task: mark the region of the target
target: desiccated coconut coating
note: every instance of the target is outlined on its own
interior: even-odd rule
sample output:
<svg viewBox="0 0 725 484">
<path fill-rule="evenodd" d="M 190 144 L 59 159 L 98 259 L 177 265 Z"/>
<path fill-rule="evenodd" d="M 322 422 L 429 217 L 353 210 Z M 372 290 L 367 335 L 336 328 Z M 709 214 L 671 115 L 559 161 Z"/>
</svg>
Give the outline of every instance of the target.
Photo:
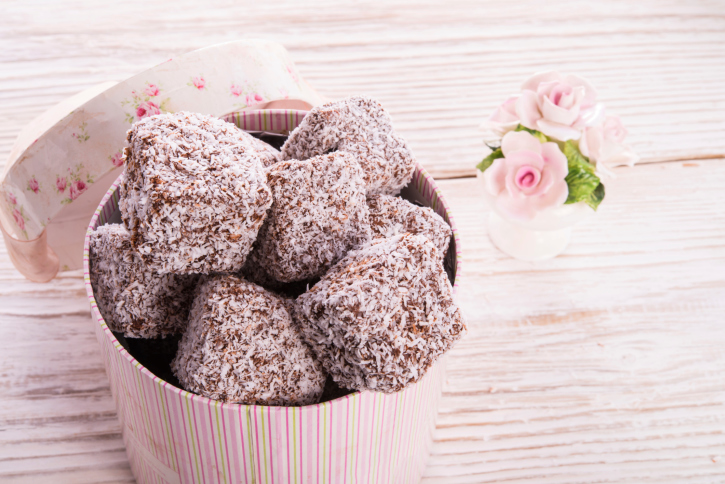
<svg viewBox="0 0 725 484">
<path fill-rule="evenodd" d="M 438 249 L 443 259 L 449 247 L 452 230 L 445 220 L 430 208 L 417 206 L 404 199 L 387 195 L 374 195 L 367 198 L 372 235 L 374 239 L 390 237 L 402 233 L 408 233 L 426 236 Z"/>
<path fill-rule="evenodd" d="M 324 387 L 326 375 L 292 322 L 285 301 L 256 285 L 234 276 L 212 276 L 198 287 L 189 318 L 189 325 L 180 342 L 176 358 L 172 361 L 172 369 L 185 389 L 215 400 L 247 404 L 278 405 L 303 405 L 317 403 Z"/>
<path fill-rule="evenodd" d="M 280 161 L 280 152 L 272 146 L 267 143 L 244 132 L 245 135 L 249 136 L 251 145 L 257 153 L 264 167 L 267 168 Z"/>
<path fill-rule="evenodd" d="M 389 115 L 377 101 L 364 97 L 353 97 L 313 108 L 305 117 L 297 128 L 292 132 L 282 148 L 282 159 L 304 159 L 334 151 L 345 151 L 353 154 L 363 167 L 368 194 L 382 193 L 396 194 L 411 180 L 415 167 L 415 160 L 405 141 L 394 132 Z"/>
<path fill-rule="evenodd" d="M 121 332 L 128 338 L 149 338 L 164 337 L 181 332 L 185 329 L 197 276 L 168 274 L 159 276 L 146 266 L 131 245 L 129 232 L 121 224 L 111 224 L 98 227 L 90 236 L 90 277 L 96 301 L 106 323 L 112 331 Z"/>
<path fill-rule="evenodd" d="M 270 276 L 281 282 L 299 281 L 320 276 L 350 250 L 368 242 L 370 238 L 370 231 L 362 170 L 353 156 L 343 151 L 304 160 L 291 160 L 278 163 L 268 170 L 268 182 L 273 194 L 273 203 L 269 213 L 269 218 L 260 231 L 257 243 L 258 247 L 252 257 Z"/>
<path fill-rule="evenodd" d="M 125 149 L 126 177 L 122 185 L 124 196 L 119 203 L 124 223 L 132 234 L 131 242 L 150 268 L 160 273 L 193 273 L 230 272 L 241 269 L 272 202 L 263 167 L 248 135 L 231 124 L 216 118 L 195 113 L 179 112 L 145 118 L 134 124 L 127 137 L 130 146 Z"/>
<path fill-rule="evenodd" d="M 376 241 L 361 250 L 351 252 L 337 264 L 312 288 L 295 301 L 295 317 L 306 340 L 333 379 L 343 388 L 366 389 L 389 393 L 398 391 L 419 380 L 438 357 L 450 348 L 464 333 L 466 328 L 461 312 L 452 299 L 452 288 L 445 272 L 437 248 L 426 238 L 419 235 L 404 234 Z"/>
</svg>

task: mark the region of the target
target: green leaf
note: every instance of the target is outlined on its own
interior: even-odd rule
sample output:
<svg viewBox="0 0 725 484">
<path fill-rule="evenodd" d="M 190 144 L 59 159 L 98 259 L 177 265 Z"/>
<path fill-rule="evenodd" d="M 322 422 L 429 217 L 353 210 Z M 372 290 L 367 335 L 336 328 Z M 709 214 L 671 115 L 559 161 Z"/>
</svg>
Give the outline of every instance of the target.
<svg viewBox="0 0 725 484">
<path fill-rule="evenodd" d="M 587 199 L 584 200 L 588 205 L 596 211 L 599 205 L 603 200 L 605 196 L 605 190 L 604 186 L 601 182 L 594 191 L 590 195 Z"/>
<path fill-rule="evenodd" d="M 497 148 L 490 154 L 481 161 L 476 167 L 479 171 L 483 172 L 491 166 L 496 159 L 504 157 L 501 148 Z"/>
<path fill-rule="evenodd" d="M 520 124 L 516 127 L 515 131 L 520 132 L 518 131 L 523 131 L 527 132 L 531 134 L 535 137 L 542 143 L 548 142 L 549 141 L 547 137 L 542 133 L 538 131 L 524 127 L 524 126 Z"/>
<path fill-rule="evenodd" d="M 563 144 L 563 152 L 568 161 L 568 173 L 565 180 L 568 186 L 569 194 L 565 203 L 570 204 L 584 201 L 595 209 L 601 202 L 604 196 L 604 187 L 594 171 L 594 166 L 590 164 L 587 158 L 583 156 L 576 145 L 570 140 Z"/>
</svg>

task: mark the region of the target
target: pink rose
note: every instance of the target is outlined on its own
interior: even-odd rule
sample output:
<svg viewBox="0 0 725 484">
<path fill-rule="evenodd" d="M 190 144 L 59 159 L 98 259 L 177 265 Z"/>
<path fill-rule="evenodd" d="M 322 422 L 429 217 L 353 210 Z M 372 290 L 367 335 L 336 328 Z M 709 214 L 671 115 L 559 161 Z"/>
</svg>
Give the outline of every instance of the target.
<svg viewBox="0 0 725 484">
<path fill-rule="evenodd" d="M 593 125 L 600 121 L 596 119 L 604 112 L 596 102 L 596 92 L 589 82 L 582 78 L 574 75 L 563 76 L 555 71 L 535 75 L 524 83 L 522 87 L 522 93 L 516 103 L 516 112 L 522 125 L 530 129 L 538 130 L 548 136 L 562 141 L 579 139 L 585 125 Z"/>
<path fill-rule="evenodd" d="M 71 184 L 69 192 L 70 199 L 73 200 L 77 199 L 87 188 L 87 184 L 81 180 L 77 180 Z"/>
<path fill-rule="evenodd" d="M 39 191 L 39 183 L 35 177 L 32 177 L 28 182 L 28 189 L 32 191 L 37 194 Z"/>
<path fill-rule="evenodd" d="M 236 97 L 239 97 L 243 92 L 243 90 L 241 86 L 235 85 L 233 84 L 231 87 L 231 94 Z"/>
<path fill-rule="evenodd" d="M 56 186 L 59 192 L 63 193 L 66 188 L 67 184 L 67 179 L 64 177 L 57 177 L 56 182 Z"/>
<path fill-rule="evenodd" d="M 206 82 L 204 78 L 200 76 L 196 77 L 195 76 L 192 80 L 193 85 L 199 90 L 203 90 L 205 88 Z"/>
<path fill-rule="evenodd" d="M 11 193 L 7 193 L 6 197 L 8 201 L 11 205 L 16 205 L 17 203 L 16 197 Z"/>
<path fill-rule="evenodd" d="M 16 223 L 21 230 L 25 230 L 25 222 L 22 215 L 18 209 L 14 209 L 12 213 Z"/>
<path fill-rule="evenodd" d="M 124 163 L 121 151 L 117 151 L 111 158 L 112 163 L 115 167 L 119 167 L 123 165 Z"/>
<path fill-rule="evenodd" d="M 264 101 L 264 99 L 260 94 L 256 93 L 253 93 L 246 96 L 246 104 L 249 106 L 253 105 L 258 104 Z"/>
<path fill-rule="evenodd" d="M 160 110 L 158 105 L 151 101 L 147 101 L 141 103 L 137 109 L 136 112 L 137 119 L 143 119 L 143 118 L 155 115 L 160 114 Z"/>
<path fill-rule="evenodd" d="M 153 84 L 148 84 L 144 91 L 145 94 L 151 97 L 155 97 L 159 94 L 159 90 L 157 85 Z"/>
<path fill-rule="evenodd" d="M 628 146 L 622 144 L 627 134 L 626 130 L 617 116 L 608 116 L 602 125 L 586 128 L 579 142 L 580 151 L 592 161 L 596 163 L 597 169 L 601 172 L 612 175 L 610 168 L 623 165 L 632 166 L 640 159 Z"/>
<path fill-rule="evenodd" d="M 568 195 L 568 188 L 565 179 L 568 173 L 567 159 L 555 142 L 542 143 L 528 132 L 511 132 L 504 134 L 501 147 L 504 157 L 494 160 L 493 164 L 483 173 L 485 188 L 488 193 L 495 198 L 495 205 L 499 210 L 513 219 L 530 220 L 543 210 L 563 205 Z"/>
<path fill-rule="evenodd" d="M 516 128 L 520 122 L 516 110 L 516 106 L 519 96 L 512 96 L 504 102 L 501 106 L 497 107 L 491 115 L 481 126 L 482 129 L 492 132 L 495 136 L 495 139 L 500 139 L 506 133 Z"/>
</svg>

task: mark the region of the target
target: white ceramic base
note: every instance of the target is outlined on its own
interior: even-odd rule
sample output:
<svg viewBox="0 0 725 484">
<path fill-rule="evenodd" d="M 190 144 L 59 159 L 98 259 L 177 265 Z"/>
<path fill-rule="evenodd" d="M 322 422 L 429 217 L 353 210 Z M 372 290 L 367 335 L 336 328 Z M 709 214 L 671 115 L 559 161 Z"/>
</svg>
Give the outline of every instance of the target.
<svg viewBox="0 0 725 484">
<path fill-rule="evenodd" d="M 555 257 L 564 251 L 569 244 L 572 228 L 568 227 L 556 230 L 533 230 L 522 226 L 500 216 L 495 210 L 491 210 L 488 223 L 489 236 L 496 247 L 505 253 L 517 259 L 527 261 L 537 261 L 549 259 Z"/>
<path fill-rule="evenodd" d="M 487 192 L 482 172 L 477 171 L 477 176 L 481 185 L 481 195 L 491 209 L 488 224 L 489 237 L 497 248 L 507 254 L 517 259 L 527 261 L 538 261 L 552 258 L 562 253 L 568 247 L 573 226 L 590 216 L 594 211 L 583 202 L 559 206 L 545 210 L 536 214 L 534 218 L 525 221 L 508 219 L 497 207 L 494 198 Z"/>
</svg>

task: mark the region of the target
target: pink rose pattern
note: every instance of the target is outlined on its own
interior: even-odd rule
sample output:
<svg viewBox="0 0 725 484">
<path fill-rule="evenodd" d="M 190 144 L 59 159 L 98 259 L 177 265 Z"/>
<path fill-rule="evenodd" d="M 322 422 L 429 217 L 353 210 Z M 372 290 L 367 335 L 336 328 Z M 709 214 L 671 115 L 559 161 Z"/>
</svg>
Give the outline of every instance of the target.
<svg viewBox="0 0 725 484">
<path fill-rule="evenodd" d="M 37 194 L 40 190 L 40 186 L 38 180 L 33 176 L 28 182 L 27 186 L 27 190 L 32 191 L 32 192 Z"/>
<path fill-rule="evenodd" d="M 248 106 L 251 106 L 262 103 L 264 99 L 260 94 L 256 93 L 252 93 L 252 94 L 247 95 L 245 99 Z"/>
<path fill-rule="evenodd" d="M 236 106 L 242 108 L 257 105 L 266 102 L 267 98 L 255 88 L 252 86 L 244 86 L 237 84 L 232 84 L 230 88 L 230 95 L 241 99 L 241 103 Z M 282 89 L 283 97 L 288 98 L 287 91 Z"/>
<path fill-rule="evenodd" d="M 69 167 L 67 176 L 56 176 L 56 188 L 59 193 L 66 193 L 66 188 L 68 189 L 66 198 L 61 201 L 61 204 L 66 204 L 71 203 L 78 198 L 81 194 L 85 192 L 94 181 L 94 177 L 87 173 L 83 176 L 84 168 L 83 164 L 78 164 L 72 171 Z M 108 158 L 113 160 L 114 156 Z M 116 155 L 120 156 L 120 151 Z"/>
<path fill-rule="evenodd" d="M 235 97 L 239 97 L 243 93 L 243 89 L 242 87 L 235 84 L 232 84 L 231 89 L 230 87 L 231 95 Z"/>
<path fill-rule="evenodd" d="M 69 191 L 69 196 L 71 200 L 77 199 L 87 188 L 87 184 L 81 180 L 75 180 L 71 185 Z"/>
<path fill-rule="evenodd" d="M 293 67 L 291 66 L 287 66 L 287 70 L 290 75 L 292 79 L 295 83 L 299 83 L 299 80 L 297 75 Z"/>
<path fill-rule="evenodd" d="M 90 140 L 90 135 L 88 135 L 86 130 L 87 128 L 87 122 L 83 122 L 78 128 L 78 132 L 73 132 L 70 136 L 80 143 Z"/>
<path fill-rule="evenodd" d="M 58 193 L 64 193 L 65 190 L 67 186 L 67 181 L 66 177 L 59 177 L 59 175 L 56 179 L 56 186 Z"/>
<path fill-rule="evenodd" d="M 200 90 L 204 90 L 206 87 L 206 82 L 203 76 L 192 77 L 190 84 L 194 86 L 196 89 Z"/>
<path fill-rule="evenodd" d="M 24 231 L 25 229 L 25 221 L 23 216 L 21 212 L 16 208 L 14 208 L 12 212 L 12 214 L 16 223 L 20 229 Z"/>
<path fill-rule="evenodd" d="M 146 88 L 144 89 L 144 93 L 148 96 L 153 97 L 158 96 L 159 92 L 159 89 L 157 85 L 153 84 L 148 84 Z"/>
<path fill-rule="evenodd" d="M 18 227 L 22 232 L 27 240 L 26 221 L 22 205 L 18 207 L 18 203 L 15 195 L 9 192 L 5 192 L 4 195 L 7 202 L 10 206 L 8 209 Z"/>
<path fill-rule="evenodd" d="M 147 82 L 145 87 L 140 92 L 134 91 L 131 92 L 132 98 L 121 103 L 122 106 L 131 105 L 132 112 L 126 112 L 126 121 L 131 124 L 138 120 L 143 119 L 147 117 L 156 115 L 166 111 L 165 105 L 168 99 L 161 100 L 159 97 L 161 93 L 161 88 L 156 84 Z"/>
<path fill-rule="evenodd" d="M 136 116 L 138 120 L 151 116 L 159 114 L 161 113 L 159 106 L 155 103 L 151 101 L 142 102 L 136 110 Z"/>
<path fill-rule="evenodd" d="M 120 150 L 111 156 L 109 156 L 109 158 L 112 163 L 114 167 L 119 167 L 123 165 L 124 163 L 122 152 Z"/>
</svg>

